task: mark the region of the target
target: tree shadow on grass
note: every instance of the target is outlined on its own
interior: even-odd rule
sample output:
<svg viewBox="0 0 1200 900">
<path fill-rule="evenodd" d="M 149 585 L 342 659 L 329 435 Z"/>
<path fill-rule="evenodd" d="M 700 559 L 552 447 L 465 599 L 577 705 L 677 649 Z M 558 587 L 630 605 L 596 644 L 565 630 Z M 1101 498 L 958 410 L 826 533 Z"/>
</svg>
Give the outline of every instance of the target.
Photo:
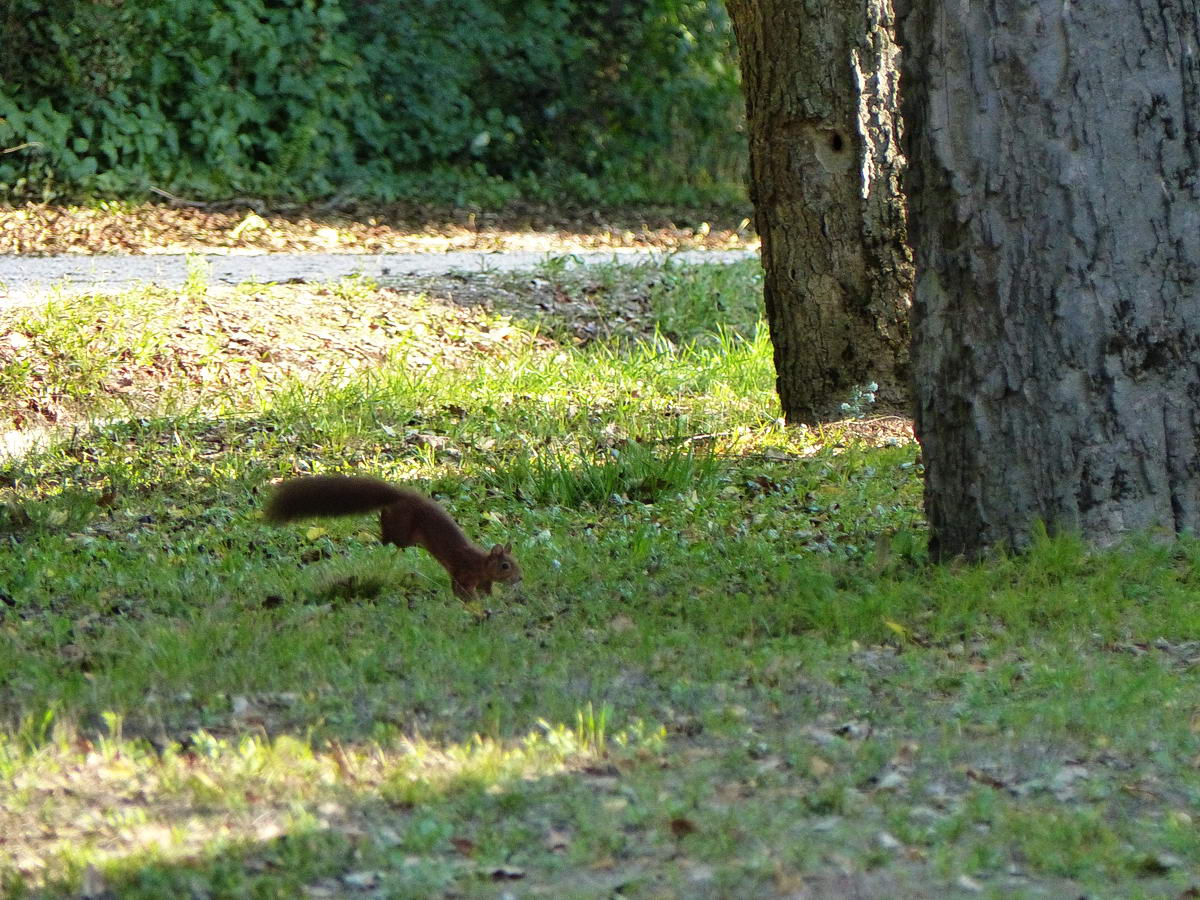
<svg viewBox="0 0 1200 900">
<path fill-rule="evenodd" d="M 369 896 L 437 896 L 496 884 L 560 878 L 572 831 L 552 829 L 552 818 L 568 830 L 575 813 L 552 800 L 576 788 L 573 775 L 551 774 L 520 778 L 483 778 L 476 774 L 410 784 L 420 799 L 404 799 L 405 785 L 359 782 L 348 772 L 339 780 L 326 776 L 326 789 L 298 798 L 249 783 L 222 797 L 199 798 L 200 782 L 183 784 L 182 791 L 193 796 L 170 798 L 158 809 L 135 798 L 90 812 L 107 822 L 81 827 L 70 848 L 62 847 L 42 859 L 47 867 L 27 880 L 11 874 L 4 889 L 14 897 L 31 888 L 46 896 L 135 897 L 343 896 L 362 892 Z M 619 888 L 630 876 L 592 877 L 598 888 Z M 26 849 L 26 861 L 49 848 L 34 845 Z M 204 780 L 219 781 L 221 773 L 211 769 Z M 70 833 L 73 824 L 61 823 L 61 832 Z M 198 765 L 192 777 L 199 778 L 206 770 Z"/>
<path fill-rule="evenodd" d="M 526 767 L 506 765 L 495 754 L 519 752 L 512 743 L 498 751 L 485 746 L 424 748 L 420 767 L 404 756 L 388 758 L 379 748 L 333 745 L 308 759 L 317 769 L 301 773 L 293 794 L 279 780 L 283 759 L 270 759 L 252 776 L 245 763 L 255 755 L 242 743 L 224 760 L 207 756 L 181 765 L 181 777 L 164 797 L 142 789 L 70 822 L 54 822 L 61 845 L 49 853 L 44 828 L 27 849 L 26 859 L 42 854 L 45 868 L 26 879 L 12 873 L 0 886 L 9 894 L 117 898 L 205 897 L 492 896 L 506 888 L 529 896 L 786 896 L 804 884 L 818 896 L 926 897 L 937 878 L 918 863 L 903 860 L 885 867 L 863 861 L 847 872 L 848 859 L 869 853 L 873 837 L 865 832 L 839 848 L 847 855 L 834 866 L 816 854 L 801 852 L 764 807 L 740 820 L 722 812 L 707 818 L 681 808 L 673 789 L 639 786 L 645 772 L 659 779 L 671 768 L 655 755 L 565 758 Z M 122 754 L 110 749 L 96 773 L 122 764 Z M 285 757 L 296 749 L 285 743 L 272 752 Z M 90 782 L 75 778 L 77 789 L 86 794 Z M 770 847 L 774 862 L 764 863 L 763 847 Z M 56 798 L 49 791 L 40 798 L 48 807 Z"/>
</svg>

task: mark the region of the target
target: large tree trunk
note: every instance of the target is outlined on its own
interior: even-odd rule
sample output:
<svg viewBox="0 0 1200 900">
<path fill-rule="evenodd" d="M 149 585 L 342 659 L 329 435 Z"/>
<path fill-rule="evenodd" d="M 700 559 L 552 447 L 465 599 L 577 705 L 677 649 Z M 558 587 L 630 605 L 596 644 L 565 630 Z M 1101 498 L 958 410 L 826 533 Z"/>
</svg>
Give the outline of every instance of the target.
<svg viewBox="0 0 1200 900">
<path fill-rule="evenodd" d="M 774 346 L 778 389 L 785 415 L 790 421 L 813 422 L 834 416 L 856 386 L 875 381 L 884 402 L 907 405 L 909 394 L 907 314 L 912 281 L 899 179 L 903 162 L 900 150 L 896 88 L 898 80 L 889 0 L 827 0 L 819 5 L 796 0 L 727 0 L 737 40 L 747 102 L 752 196 L 762 246 L 767 314 Z"/>
<path fill-rule="evenodd" d="M 990 545 L 1022 546 L 1039 519 L 1052 530 L 1078 531 L 1095 544 L 1106 545 L 1130 530 L 1163 528 L 1175 531 L 1200 528 L 1200 150 L 1200 12 L 1194 0 L 995 0 L 990 3 L 913 0 L 904 20 L 904 106 L 908 156 L 909 227 L 916 257 L 913 360 L 917 387 L 917 427 L 926 466 L 926 505 L 934 555 L 977 555 Z"/>
</svg>

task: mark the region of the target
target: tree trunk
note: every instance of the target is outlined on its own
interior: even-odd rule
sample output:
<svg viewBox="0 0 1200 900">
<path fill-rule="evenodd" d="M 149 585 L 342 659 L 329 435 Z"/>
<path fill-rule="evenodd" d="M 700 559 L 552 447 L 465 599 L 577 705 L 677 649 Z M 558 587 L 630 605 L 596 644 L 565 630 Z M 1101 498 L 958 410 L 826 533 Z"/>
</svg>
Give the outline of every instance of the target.
<svg viewBox="0 0 1200 900">
<path fill-rule="evenodd" d="M 977 555 L 992 545 L 1023 546 L 1037 521 L 1105 546 L 1130 530 L 1200 528 L 1200 285 L 1200 12 L 1194 0 L 997 0 L 987 3 L 914 0 L 904 14 L 904 107 L 909 169 L 905 183 L 917 269 L 913 319 L 918 431 L 926 468 L 926 504 L 934 555 Z"/>
<path fill-rule="evenodd" d="M 789 421 L 814 422 L 834 417 L 856 386 L 876 381 L 882 401 L 907 408 L 909 393 L 907 316 L 912 276 L 899 183 L 902 164 L 897 109 L 896 47 L 891 36 L 891 0 L 826 0 L 820 5 L 799 0 L 727 0 L 737 40 L 747 103 L 752 198 L 762 246 L 766 308 L 774 346 L 778 393 Z"/>
</svg>

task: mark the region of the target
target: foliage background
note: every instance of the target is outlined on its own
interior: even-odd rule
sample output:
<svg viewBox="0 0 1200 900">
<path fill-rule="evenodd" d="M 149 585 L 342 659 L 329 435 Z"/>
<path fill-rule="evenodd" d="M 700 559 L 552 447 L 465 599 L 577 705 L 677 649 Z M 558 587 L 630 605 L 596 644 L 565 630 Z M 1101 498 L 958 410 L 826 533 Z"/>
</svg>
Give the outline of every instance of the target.
<svg viewBox="0 0 1200 900">
<path fill-rule="evenodd" d="M 0 155 L 0 197 L 46 199 L 85 195 L 140 196 L 153 186 L 201 200 L 245 195 L 302 200 L 335 197 L 501 203 L 518 197 L 615 203 L 739 201 L 745 154 L 740 91 L 732 33 L 719 0 L 178 0 L 87 0 L 47 5 L 41 0 L 7 0 L 0 22 L 0 148 L 19 148 Z"/>
</svg>

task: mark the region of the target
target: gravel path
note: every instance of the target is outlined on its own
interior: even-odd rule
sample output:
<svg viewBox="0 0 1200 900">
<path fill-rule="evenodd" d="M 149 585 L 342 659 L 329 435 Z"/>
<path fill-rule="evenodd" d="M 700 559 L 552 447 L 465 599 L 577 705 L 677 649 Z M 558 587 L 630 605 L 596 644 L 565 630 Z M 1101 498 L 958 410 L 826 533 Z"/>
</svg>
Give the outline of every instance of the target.
<svg viewBox="0 0 1200 900">
<path fill-rule="evenodd" d="M 447 274 L 453 272 L 508 271 L 532 268 L 549 257 L 564 255 L 539 252 L 462 252 L 373 255 L 337 254 L 270 254 L 204 255 L 211 283 L 237 284 L 246 281 L 279 282 L 297 279 L 308 281 L 331 281 L 356 273 L 374 277 Z M 172 287 L 181 287 L 186 276 L 188 256 L 179 255 L 86 256 L 82 255 L 35 257 L 0 255 L 0 306 L 12 306 L 42 300 L 57 288 L 71 292 L 116 292 L 148 283 Z M 633 250 L 580 251 L 568 255 L 584 264 L 616 260 L 629 263 L 663 258 L 664 254 Z M 701 262 L 727 263 L 757 256 L 755 251 L 697 251 L 674 253 L 671 258 L 690 263 Z"/>
</svg>

